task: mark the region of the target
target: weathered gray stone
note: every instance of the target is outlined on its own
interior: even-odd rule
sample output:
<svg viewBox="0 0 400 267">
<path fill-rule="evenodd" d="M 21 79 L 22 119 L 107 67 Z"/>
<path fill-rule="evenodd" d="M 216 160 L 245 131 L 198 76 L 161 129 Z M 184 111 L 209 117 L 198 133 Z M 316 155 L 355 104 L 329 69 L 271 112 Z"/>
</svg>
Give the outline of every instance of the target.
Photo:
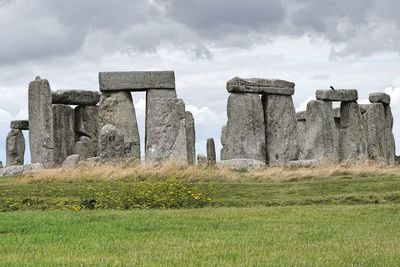
<svg viewBox="0 0 400 267">
<path fill-rule="evenodd" d="M 367 150 L 369 159 L 383 161 L 385 161 L 385 122 L 383 118 L 385 118 L 385 113 L 384 106 L 380 103 L 375 103 L 373 104 L 365 105 L 366 111 L 362 116 L 363 116 L 364 125 L 367 137 Z"/>
<path fill-rule="evenodd" d="M 347 162 L 354 163 L 365 161 L 368 157 L 366 132 L 364 128 L 364 125 L 359 105 L 355 102 L 341 102 L 341 126 L 339 144 L 339 152 L 340 160 Z"/>
<path fill-rule="evenodd" d="M 20 176 L 22 175 L 24 170 L 24 166 L 22 165 L 18 165 L 16 166 L 8 166 L 1 169 L 0 170 L 0 177 L 13 177 Z"/>
<path fill-rule="evenodd" d="M 339 137 L 337 134 L 332 106 L 332 102 L 328 101 L 312 100 L 307 105 L 306 127 L 305 146 L 304 148 L 305 152 L 305 159 L 314 159 L 326 162 L 336 163 L 339 159 Z"/>
<path fill-rule="evenodd" d="M 177 98 L 176 90 L 156 89 L 148 89 L 146 93 L 146 105 L 145 126 L 145 145 L 147 142 L 147 134 L 149 133 L 150 129 L 148 129 L 148 118 L 153 117 L 149 112 L 149 111 L 157 109 L 158 108 L 154 106 L 154 102 L 153 99 L 164 98 Z"/>
<path fill-rule="evenodd" d="M 54 153 L 53 124 L 52 101 L 50 85 L 47 80 L 43 80 L 38 77 L 29 84 L 29 101 L 28 105 L 29 111 L 29 122 L 30 126 L 29 135 L 29 140 L 32 163 L 40 163 L 46 167 L 50 167 L 54 165 Z"/>
<path fill-rule="evenodd" d="M 11 121 L 10 126 L 11 129 L 24 130 L 29 130 L 29 121 L 27 120 L 13 120 L 15 121 Z"/>
<path fill-rule="evenodd" d="M 122 90 L 137 91 L 144 91 L 148 89 L 175 89 L 175 76 L 173 71 L 133 71 L 129 72 L 100 72 L 99 75 L 100 91 L 118 91 Z"/>
<path fill-rule="evenodd" d="M 99 157 L 101 162 L 118 162 L 122 160 L 127 157 L 125 151 L 125 139 L 123 133 L 116 127 L 112 125 L 108 124 L 103 126 L 100 132 L 99 141 Z"/>
<path fill-rule="evenodd" d="M 341 125 L 340 120 L 340 108 L 334 108 L 333 111 L 335 124 L 336 128 L 337 135 L 339 138 L 340 134 Z"/>
<path fill-rule="evenodd" d="M 30 164 L 24 165 L 23 174 L 31 173 L 39 171 L 43 169 L 43 165 L 39 163 L 34 163 Z"/>
<path fill-rule="evenodd" d="M 186 120 L 186 130 L 187 146 L 188 160 L 188 164 L 192 165 L 196 163 L 196 159 L 195 142 L 196 142 L 195 135 L 195 125 L 193 116 L 191 112 L 187 111 L 186 110 L 185 116 L 186 114 L 185 122 Z"/>
<path fill-rule="evenodd" d="M 306 127 L 306 120 L 297 120 L 297 143 L 298 155 L 299 159 L 304 159 L 305 157 L 305 145 Z"/>
<path fill-rule="evenodd" d="M 385 134 L 384 132 L 385 138 L 385 147 L 386 159 L 388 164 L 394 164 L 395 160 L 395 141 L 392 129 L 393 129 L 393 116 L 391 111 L 391 107 L 388 105 L 384 105 L 385 113 Z"/>
<path fill-rule="evenodd" d="M 337 118 L 341 119 L 340 118 L 341 116 L 340 115 L 340 108 L 334 108 L 333 111 L 335 120 Z"/>
<path fill-rule="evenodd" d="M 199 154 L 197 156 L 197 165 L 200 167 L 207 167 L 207 157 L 205 155 Z"/>
<path fill-rule="evenodd" d="M 358 93 L 356 89 L 336 89 L 335 91 L 331 90 L 317 90 L 316 93 L 316 99 L 318 100 L 333 101 L 357 101 L 358 99 Z"/>
<path fill-rule="evenodd" d="M 306 119 L 306 111 L 300 111 L 302 112 L 298 112 L 297 111 L 296 116 L 297 121 L 305 121 Z"/>
<path fill-rule="evenodd" d="M 75 132 L 78 138 L 81 136 L 86 136 L 92 139 L 97 146 L 98 140 L 98 122 L 99 106 L 78 106 L 74 109 L 75 115 Z"/>
<path fill-rule="evenodd" d="M 294 88 L 295 84 L 294 83 L 282 80 L 253 78 L 249 79 L 244 79 L 236 77 L 227 82 L 226 88 L 229 93 L 250 93 L 267 94 L 290 95 L 294 95 Z"/>
<path fill-rule="evenodd" d="M 67 157 L 62 164 L 62 168 L 76 168 L 80 159 L 80 155 L 76 154 L 74 154 Z"/>
<path fill-rule="evenodd" d="M 54 123 L 53 127 L 54 131 L 54 161 L 56 165 L 61 165 L 68 156 L 74 153 L 75 140 L 74 117 L 74 109 L 67 105 L 55 104 L 57 105 L 53 105 L 53 115 Z"/>
<path fill-rule="evenodd" d="M 81 158 L 81 160 L 85 160 L 88 158 L 96 157 L 97 155 L 97 143 L 96 143 L 90 138 L 86 136 L 81 136 L 78 140 L 75 145 L 75 150 L 74 148 L 75 154 L 79 154 Z"/>
<path fill-rule="evenodd" d="M 387 93 L 383 93 L 377 92 L 379 93 L 371 93 L 369 96 L 369 101 L 372 103 L 380 103 L 389 105 L 391 101 L 390 95 L 386 94 Z"/>
<path fill-rule="evenodd" d="M 140 159 L 140 139 L 135 110 L 133 103 L 132 97 L 130 92 L 118 91 L 120 92 L 102 92 L 99 106 L 98 123 L 99 129 L 103 128 L 105 125 L 110 124 L 118 128 L 124 136 L 125 140 L 125 149 L 126 157 Z"/>
<path fill-rule="evenodd" d="M 221 130 L 221 142 L 222 146 L 225 146 L 227 143 L 227 129 L 226 125 L 224 125 Z"/>
<path fill-rule="evenodd" d="M 55 104 L 78 105 L 85 106 L 96 106 L 100 99 L 100 93 L 95 91 L 83 90 L 79 90 L 73 89 L 71 90 L 58 90 L 54 92 L 52 92 L 52 103 Z"/>
<path fill-rule="evenodd" d="M 9 132 L 9 133 L 6 140 L 6 162 L 7 166 L 23 165 L 24 163 L 25 144 L 25 140 L 22 132 L 23 131 L 14 129 Z"/>
<path fill-rule="evenodd" d="M 3 167 L 3 163 L 4 162 L 0 161 L 0 169 L 4 168 Z"/>
<path fill-rule="evenodd" d="M 317 166 L 320 162 L 321 161 L 314 159 L 310 159 L 312 160 L 301 160 L 291 161 L 286 165 L 289 167 L 310 167 Z"/>
<path fill-rule="evenodd" d="M 147 127 L 148 131 L 147 135 L 146 150 L 146 161 L 149 163 L 162 163 L 167 162 L 183 164 L 188 164 L 186 128 L 186 124 L 185 105 L 183 101 L 179 99 L 169 98 L 154 98 L 148 110 Z"/>
<path fill-rule="evenodd" d="M 279 164 L 286 163 L 290 161 L 298 159 L 297 134 L 297 128 L 296 113 L 291 96 L 275 95 L 263 95 L 262 100 L 264 111 L 266 135 L 266 141 L 267 161 L 271 164 Z"/>
<path fill-rule="evenodd" d="M 260 170 L 266 167 L 266 166 L 264 162 L 252 159 L 233 159 L 229 160 L 223 160 L 218 163 L 218 167 L 232 169 L 230 170 L 241 171 Z"/>
<path fill-rule="evenodd" d="M 214 166 L 216 163 L 216 156 L 215 143 L 213 138 L 209 138 L 208 140 L 207 138 L 207 145 L 206 149 L 207 153 L 207 160 L 208 166 Z"/>
<path fill-rule="evenodd" d="M 228 121 L 226 131 L 226 142 L 221 151 L 221 160 L 240 159 L 253 159 L 265 162 L 266 160 L 266 152 L 265 125 L 263 108 L 261 100 L 258 94 L 242 93 L 241 94 L 233 93 L 228 97 L 227 111 Z"/>
</svg>

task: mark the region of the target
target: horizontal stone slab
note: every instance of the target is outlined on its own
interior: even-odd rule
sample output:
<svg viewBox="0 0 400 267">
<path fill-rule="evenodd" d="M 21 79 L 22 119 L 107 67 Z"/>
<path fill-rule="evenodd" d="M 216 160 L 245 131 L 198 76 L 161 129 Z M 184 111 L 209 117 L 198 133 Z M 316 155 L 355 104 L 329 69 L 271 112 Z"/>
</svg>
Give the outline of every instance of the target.
<svg viewBox="0 0 400 267">
<path fill-rule="evenodd" d="M 100 99 L 100 93 L 95 91 L 83 90 L 78 90 L 74 89 L 70 90 L 66 90 L 62 89 L 63 90 L 58 90 L 54 92 L 52 92 L 52 104 L 78 105 L 85 106 L 96 106 Z"/>
<path fill-rule="evenodd" d="M 306 111 L 300 111 L 302 112 L 298 112 L 297 111 L 296 116 L 297 121 L 301 121 L 304 120 L 305 122 L 306 118 Z"/>
<path fill-rule="evenodd" d="M 132 71 L 128 72 L 100 72 L 99 77 L 100 91 L 116 91 L 120 90 L 135 91 L 145 91 L 149 89 L 175 89 L 175 76 L 173 71 Z"/>
<path fill-rule="evenodd" d="M 15 121 L 11 121 L 10 126 L 11 129 L 25 130 L 29 130 L 29 121 L 27 120 L 13 120 Z"/>
<path fill-rule="evenodd" d="M 358 93 L 356 89 L 338 89 L 334 90 L 317 90 L 316 93 L 316 100 L 335 101 L 346 101 L 344 102 L 357 101 L 358 99 Z"/>
<path fill-rule="evenodd" d="M 389 95 L 385 93 L 371 93 L 369 96 L 369 101 L 372 103 L 380 103 L 389 105 L 391 101 L 391 99 Z"/>
<path fill-rule="evenodd" d="M 295 85 L 294 83 L 282 80 L 270 79 L 260 79 L 258 78 L 244 79 L 236 77 L 227 82 L 226 88 L 229 93 L 251 93 L 266 94 L 289 95 L 294 95 L 294 90 Z"/>
</svg>

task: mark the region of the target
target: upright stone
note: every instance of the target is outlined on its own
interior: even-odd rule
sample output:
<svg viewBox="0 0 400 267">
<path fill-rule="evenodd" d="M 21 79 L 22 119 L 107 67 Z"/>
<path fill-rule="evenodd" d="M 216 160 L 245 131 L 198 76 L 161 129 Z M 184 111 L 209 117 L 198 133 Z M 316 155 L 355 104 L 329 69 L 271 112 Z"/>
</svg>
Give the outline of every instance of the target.
<svg viewBox="0 0 400 267">
<path fill-rule="evenodd" d="M 121 131 L 125 139 L 125 153 L 128 158 L 140 159 L 140 140 L 135 110 L 131 94 L 129 91 L 117 91 L 113 92 L 102 92 L 100 100 L 99 106 L 98 125 L 101 130 L 105 125 L 109 124 L 113 125 Z"/>
<path fill-rule="evenodd" d="M 186 130 L 187 144 L 188 164 L 192 165 L 196 163 L 196 159 L 195 142 L 196 142 L 195 135 L 195 128 L 194 119 L 192 113 L 188 111 L 187 110 L 185 114 L 186 116 L 185 120 L 186 124 Z"/>
<path fill-rule="evenodd" d="M 75 132 L 78 137 L 85 136 L 91 138 L 96 145 L 98 141 L 98 122 L 99 106 L 77 106 L 74 111 L 75 111 Z"/>
<path fill-rule="evenodd" d="M 38 77 L 29 84 L 28 101 L 30 131 L 29 129 L 29 138 L 31 158 L 32 163 L 40 163 L 45 167 L 50 167 L 54 165 L 54 154 L 53 123 L 52 102 L 52 98 L 50 86 L 48 80 L 43 80 Z"/>
<path fill-rule="evenodd" d="M 216 163 L 216 156 L 215 143 L 213 138 L 209 138 L 208 140 L 207 138 L 207 158 L 208 166 L 214 166 Z"/>
<path fill-rule="evenodd" d="M 108 124 L 103 126 L 100 132 L 99 141 L 99 157 L 101 162 L 118 162 L 126 158 L 125 147 L 125 139 L 123 133 L 116 127 L 112 125 Z"/>
<path fill-rule="evenodd" d="M 307 104 L 306 119 L 305 153 L 305 159 L 313 159 L 335 163 L 339 161 L 339 137 L 337 134 L 332 106 L 332 102 L 329 101 L 313 100 Z"/>
<path fill-rule="evenodd" d="M 227 129 L 226 125 L 224 125 L 221 130 L 221 136 L 220 140 L 221 138 L 220 142 L 221 140 L 221 145 L 224 146 L 227 144 Z"/>
<path fill-rule="evenodd" d="M 80 136 L 76 143 L 75 144 L 75 148 L 74 150 L 75 154 L 79 154 L 81 160 L 85 160 L 88 158 L 96 157 L 97 155 L 97 141 L 96 143 L 90 138 L 86 136 Z"/>
<path fill-rule="evenodd" d="M 227 113 L 228 119 L 225 136 L 226 138 L 226 142 L 221 151 L 221 160 L 240 159 L 253 159 L 265 162 L 266 160 L 266 140 L 264 115 L 262 103 L 259 95 L 251 93 L 231 93 L 228 99 L 227 108 Z"/>
<path fill-rule="evenodd" d="M 265 117 L 266 141 L 267 161 L 271 164 L 278 164 L 287 163 L 298 158 L 297 135 L 297 130 L 296 113 L 291 96 L 279 95 L 263 95 L 262 99 Z"/>
<path fill-rule="evenodd" d="M 386 149 L 385 147 L 386 153 L 386 159 L 388 164 L 394 164 L 395 162 L 395 141 L 392 129 L 393 129 L 393 116 L 392 114 L 390 105 L 384 105 L 385 113 L 385 143 Z"/>
<path fill-rule="evenodd" d="M 9 133 L 6 140 L 6 162 L 7 166 L 23 165 L 24 163 L 25 144 L 25 140 L 23 134 L 21 130 L 14 129 L 9 132 Z"/>
<path fill-rule="evenodd" d="M 188 160 L 186 126 L 185 104 L 182 100 L 171 98 L 154 98 L 147 112 L 148 116 L 147 121 L 147 130 L 148 128 L 146 147 L 146 161 L 150 163 L 158 163 L 169 162 L 183 164 L 187 164 Z"/>
<path fill-rule="evenodd" d="M 54 122 L 53 126 L 54 132 L 54 161 L 56 165 L 61 165 L 68 156 L 74 154 L 75 139 L 74 118 L 74 109 L 67 105 L 57 104 L 53 106 L 53 116 Z"/>
<path fill-rule="evenodd" d="M 367 139 L 360 108 L 356 102 L 341 102 L 340 115 L 341 113 L 341 125 L 339 145 L 339 150 L 340 160 L 355 163 L 364 161 L 368 158 L 367 145 Z"/>
<path fill-rule="evenodd" d="M 305 152 L 304 148 L 306 132 L 306 113 L 304 110 L 303 112 L 299 112 L 296 114 L 297 124 L 297 143 L 299 159 L 304 159 L 305 157 Z"/>
<path fill-rule="evenodd" d="M 365 111 L 362 116 L 364 121 L 364 125 L 367 136 L 367 146 L 368 158 L 372 160 L 385 161 L 385 121 L 382 119 L 385 118 L 385 113 L 384 106 L 380 103 L 373 103 L 375 104 L 364 105 Z"/>
</svg>

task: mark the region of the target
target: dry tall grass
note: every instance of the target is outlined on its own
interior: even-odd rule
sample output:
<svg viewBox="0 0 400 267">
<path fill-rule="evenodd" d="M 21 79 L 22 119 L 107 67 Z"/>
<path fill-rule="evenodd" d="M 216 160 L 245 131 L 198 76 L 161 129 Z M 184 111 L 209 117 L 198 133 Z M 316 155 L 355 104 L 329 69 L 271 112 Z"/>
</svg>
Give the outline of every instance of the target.
<svg viewBox="0 0 400 267">
<path fill-rule="evenodd" d="M 286 181 L 303 180 L 311 178 L 319 178 L 339 176 L 354 176 L 358 177 L 377 176 L 387 177 L 400 175 L 400 165 L 393 166 L 381 165 L 369 162 L 369 163 L 354 165 L 342 165 L 324 164 L 313 167 L 287 167 L 277 166 L 246 172 L 239 172 L 217 167 L 213 168 L 202 168 L 195 166 L 179 166 L 171 164 L 156 167 L 147 165 L 102 165 L 82 166 L 75 169 L 46 169 L 26 174 L 15 181 L 18 183 L 28 183 L 38 181 L 64 181 L 69 182 L 83 180 L 101 180 L 134 179 L 140 180 L 149 179 L 162 179 L 168 177 L 173 177 L 185 179 L 191 181 Z"/>
</svg>

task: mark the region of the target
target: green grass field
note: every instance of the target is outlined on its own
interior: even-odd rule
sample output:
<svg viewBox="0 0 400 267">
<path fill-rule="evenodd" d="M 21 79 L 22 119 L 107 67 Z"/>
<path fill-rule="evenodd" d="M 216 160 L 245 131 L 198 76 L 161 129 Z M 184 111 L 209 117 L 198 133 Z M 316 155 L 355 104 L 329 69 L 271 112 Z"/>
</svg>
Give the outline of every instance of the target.
<svg viewBox="0 0 400 267">
<path fill-rule="evenodd" d="M 28 206 L 12 212 L 0 212 L 0 266 L 194 266 L 400 266 L 400 176 L 364 176 L 339 175 L 330 177 L 283 181 L 260 181 L 252 180 L 232 181 L 226 180 L 189 182 L 213 199 L 204 208 L 178 209 L 147 209 L 117 210 L 103 209 L 72 211 L 64 206 L 47 206 L 46 202 L 57 203 L 66 197 L 77 204 L 82 197 L 82 188 L 100 186 L 101 183 L 88 180 L 62 181 L 20 182 L 14 178 L 0 179 L 0 206 L 9 207 L 3 203 L 11 200 L 17 202 L 29 199 L 42 204 Z M 109 187 L 119 191 L 121 185 L 118 181 L 107 181 Z"/>
</svg>

